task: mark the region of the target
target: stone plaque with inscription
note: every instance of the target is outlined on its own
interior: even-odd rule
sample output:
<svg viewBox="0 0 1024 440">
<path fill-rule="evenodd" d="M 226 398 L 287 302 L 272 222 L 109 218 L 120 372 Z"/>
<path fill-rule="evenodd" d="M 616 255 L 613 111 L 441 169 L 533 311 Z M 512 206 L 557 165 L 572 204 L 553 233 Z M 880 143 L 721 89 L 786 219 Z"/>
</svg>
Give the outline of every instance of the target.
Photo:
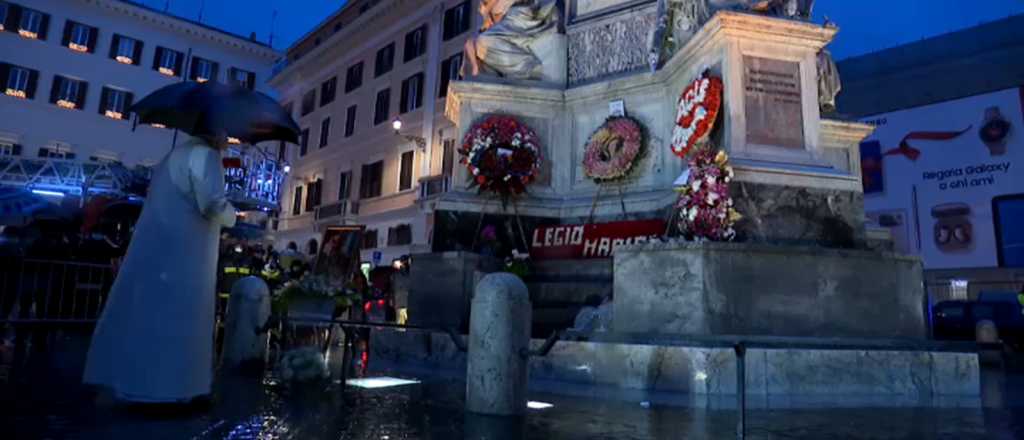
<svg viewBox="0 0 1024 440">
<path fill-rule="evenodd" d="M 799 63 L 795 62 L 762 58 L 744 55 L 744 91 L 748 144 L 804 149 L 804 135 L 800 70 Z"/>
</svg>

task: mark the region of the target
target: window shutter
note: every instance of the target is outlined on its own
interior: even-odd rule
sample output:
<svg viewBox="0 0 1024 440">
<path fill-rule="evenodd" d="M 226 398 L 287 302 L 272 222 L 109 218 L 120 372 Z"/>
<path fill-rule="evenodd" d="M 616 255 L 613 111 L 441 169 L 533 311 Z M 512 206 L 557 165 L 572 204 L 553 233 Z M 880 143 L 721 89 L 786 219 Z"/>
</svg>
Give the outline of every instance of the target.
<svg viewBox="0 0 1024 440">
<path fill-rule="evenodd" d="M 134 42 L 133 61 L 133 65 L 140 65 L 141 63 L 142 54 L 143 46 L 143 42 L 139 40 L 133 40 Z"/>
<path fill-rule="evenodd" d="M 101 91 L 101 99 L 100 104 L 98 108 L 98 114 L 104 115 L 107 108 L 109 96 L 111 90 L 105 87 L 103 87 Z"/>
<path fill-rule="evenodd" d="M 165 48 L 157 46 L 155 51 L 153 59 L 152 68 L 154 70 L 158 70 L 163 53 L 164 49 Z"/>
<path fill-rule="evenodd" d="M 34 70 L 29 70 L 29 77 L 26 95 L 28 99 L 34 99 L 38 84 L 39 72 Z M 6 80 L 6 76 L 4 79 Z"/>
<path fill-rule="evenodd" d="M 184 66 L 185 59 L 184 58 L 184 54 L 177 52 L 177 56 L 176 56 L 174 69 L 175 71 L 175 76 L 180 77 L 185 77 Z"/>
<path fill-rule="evenodd" d="M 16 156 L 17 156 L 21 155 L 22 149 L 22 145 L 18 144 L 14 144 L 12 147 L 12 154 Z"/>
<path fill-rule="evenodd" d="M 186 77 L 190 80 L 195 80 L 197 76 L 197 72 L 196 72 L 199 60 L 199 57 L 192 57 L 189 67 L 189 71 Z"/>
<path fill-rule="evenodd" d="M 60 88 L 62 85 L 64 80 L 63 76 L 55 75 L 52 83 L 50 99 L 50 104 L 55 104 L 57 101 Z"/>
<path fill-rule="evenodd" d="M 213 81 L 217 81 L 218 77 L 219 65 L 219 63 L 213 62 L 211 62 L 212 66 L 211 72 L 211 76 L 210 80 Z"/>
<path fill-rule="evenodd" d="M 108 55 L 109 59 L 116 59 L 118 49 L 121 38 L 121 36 L 115 33 L 112 37 Z"/>
<path fill-rule="evenodd" d="M 99 32 L 99 28 L 95 27 L 90 27 L 88 42 L 88 46 L 87 44 L 89 54 L 90 53 L 95 53 L 95 49 L 97 48 L 97 41 Z"/>
<path fill-rule="evenodd" d="M 50 16 L 47 14 L 42 14 L 42 17 L 40 26 L 39 39 L 44 41 L 47 39 Z"/>
<path fill-rule="evenodd" d="M 251 72 L 247 73 L 247 86 L 249 90 L 254 90 L 255 86 L 255 74 L 256 73 Z"/>
<path fill-rule="evenodd" d="M 6 89 L 7 84 L 9 80 L 11 65 L 7 63 L 0 62 L 0 89 Z"/>
<path fill-rule="evenodd" d="M 21 7 L 19 6 L 8 3 L 8 9 L 6 22 L 4 24 L 5 29 L 10 31 L 15 32 L 20 22 L 21 16 Z"/>
<path fill-rule="evenodd" d="M 77 101 L 78 105 L 78 109 L 85 109 L 88 87 L 88 83 L 84 81 L 80 81 L 79 84 Z"/>
<path fill-rule="evenodd" d="M 129 92 L 125 92 L 124 104 L 124 108 L 125 118 L 130 119 L 128 116 L 129 110 L 133 104 L 134 93 Z"/>
<path fill-rule="evenodd" d="M 411 85 L 412 79 L 408 79 L 403 81 L 401 95 L 400 109 L 400 113 L 404 113 L 409 110 L 408 106 L 409 102 L 409 89 Z"/>
<path fill-rule="evenodd" d="M 65 26 L 63 30 L 63 34 L 61 42 L 61 45 L 67 47 L 70 41 L 72 30 L 74 26 L 74 22 L 67 20 Z"/>
<path fill-rule="evenodd" d="M 459 6 L 462 8 L 461 21 L 459 29 L 460 33 L 470 28 L 470 22 L 471 16 L 469 12 L 470 8 L 469 2 L 468 1 Z"/>
</svg>

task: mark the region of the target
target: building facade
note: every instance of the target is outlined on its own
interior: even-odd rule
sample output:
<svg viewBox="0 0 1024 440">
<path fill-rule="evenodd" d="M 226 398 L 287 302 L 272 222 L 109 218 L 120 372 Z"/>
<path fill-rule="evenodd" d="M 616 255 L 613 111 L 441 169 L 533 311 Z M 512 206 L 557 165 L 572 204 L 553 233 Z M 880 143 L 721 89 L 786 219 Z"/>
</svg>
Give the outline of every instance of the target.
<svg viewBox="0 0 1024 440">
<path fill-rule="evenodd" d="M 1024 14 L 842 61 L 838 65 L 845 87 L 839 98 L 839 109 L 877 128 L 861 145 L 866 214 L 874 227 L 890 231 L 896 252 L 920 256 L 924 263 L 929 290 L 935 300 L 974 297 L 985 291 L 1012 291 L 1024 288 L 1024 224 L 1019 220 L 1024 212 L 1024 180 L 1018 168 L 1024 165 L 1024 61 L 1024 38 L 1019 30 L 1024 24 Z"/>
<path fill-rule="evenodd" d="M 445 100 L 449 83 L 459 78 L 465 41 L 479 25 L 477 1 L 459 0 L 352 0 L 287 50 L 287 63 L 278 67 L 269 83 L 280 92 L 282 104 L 291 109 L 302 130 L 300 143 L 288 149 L 292 172 L 284 191 L 282 214 L 275 239 L 280 246 L 294 240 L 301 247 L 315 239 L 327 225 L 364 224 L 363 260 L 383 265 L 411 252 L 412 248 L 428 244 L 432 226 L 431 198 L 449 188 L 456 159 L 456 127 L 444 117 Z"/>
<path fill-rule="evenodd" d="M 235 82 L 262 91 L 279 53 L 263 43 L 237 36 L 125 0 L 25 0 L 21 1 L 0 1 L 0 96 L 0 164 L 0 184 L 33 186 L 41 183 L 25 177 L 25 167 L 54 167 L 89 172 L 104 164 L 116 163 L 125 167 L 155 164 L 171 149 L 175 131 L 143 124 L 134 128 L 127 108 L 150 92 L 179 80 Z M 49 179 L 49 189 L 76 192 L 73 178 L 64 183 Z"/>
</svg>

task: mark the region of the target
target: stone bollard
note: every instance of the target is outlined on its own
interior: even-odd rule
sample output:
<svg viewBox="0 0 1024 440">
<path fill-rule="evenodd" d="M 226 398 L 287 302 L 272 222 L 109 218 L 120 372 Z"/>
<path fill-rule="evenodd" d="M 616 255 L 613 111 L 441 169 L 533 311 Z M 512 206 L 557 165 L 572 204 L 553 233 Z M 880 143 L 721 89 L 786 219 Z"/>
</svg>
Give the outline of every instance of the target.
<svg viewBox="0 0 1024 440">
<path fill-rule="evenodd" d="M 989 320 L 982 320 L 977 322 L 976 327 L 976 341 L 979 343 L 1000 343 L 999 333 L 995 324 Z M 984 350 L 979 353 L 979 362 L 988 365 L 997 365 L 1002 363 L 1002 355 L 1001 351 L 989 350 Z"/>
<path fill-rule="evenodd" d="M 1002 363 L 1002 351 L 988 350 L 981 350 L 979 355 L 982 407 L 989 409 L 999 409 L 1005 407 L 1005 400 L 1004 391 L 1006 378 Z M 981 343 L 1000 343 L 997 326 L 990 320 L 981 320 L 976 325 L 976 342 Z"/>
<path fill-rule="evenodd" d="M 258 277 L 250 276 L 237 281 L 233 284 L 226 315 L 224 346 L 222 356 L 222 366 L 230 369 L 242 366 L 256 365 L 261 366 L 266 360 L 268 349 L 268 334 L 262 330 L 270 315 L 270 293 L 267 284 Z"/>
<path fill-rule="evenodd" d="M 532 312 L 527 287 L 517 276 L 506 273 L 496 273 L 485 276 L 476 287 L 471 311 L 466 382 L 466 410 L 473 413 L 500 416 L 519 416 L 525 413 L 527 401 L 528 359 Z"/>
</svg>

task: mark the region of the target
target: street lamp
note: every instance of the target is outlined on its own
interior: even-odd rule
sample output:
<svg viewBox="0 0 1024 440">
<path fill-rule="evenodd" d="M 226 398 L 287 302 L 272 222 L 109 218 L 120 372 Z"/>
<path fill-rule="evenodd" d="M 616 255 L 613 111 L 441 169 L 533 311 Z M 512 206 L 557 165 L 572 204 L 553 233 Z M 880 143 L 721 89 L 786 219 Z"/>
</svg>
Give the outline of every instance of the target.
<svg viewBox="0 0 1024 440">
<path fill-rule="evenodd" d="M 420 149 L 425 151 L 426 147 L 426 139 L 422 137 L 418 136 L 410 135 L 403 135 L 401 131 L 403 124 L 400 118 L 396 117 L 392 122 L 392 126 L 394 130 L 395 136 L 400 136 L 408 141 L 416 143 L 416 144 Z"/>
</svg>

